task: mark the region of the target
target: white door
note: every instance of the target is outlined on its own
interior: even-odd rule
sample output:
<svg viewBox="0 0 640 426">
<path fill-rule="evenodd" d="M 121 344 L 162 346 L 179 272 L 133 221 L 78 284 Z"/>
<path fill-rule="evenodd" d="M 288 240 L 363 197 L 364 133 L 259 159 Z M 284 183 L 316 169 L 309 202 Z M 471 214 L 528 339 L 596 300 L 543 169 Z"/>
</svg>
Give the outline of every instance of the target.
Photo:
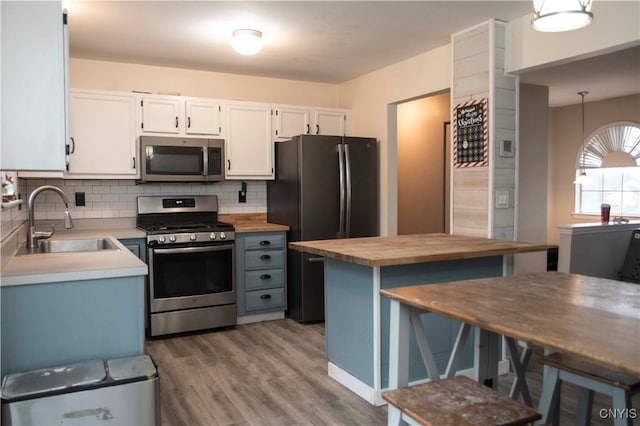
<svg viewBox="0 0 640 426">
<path fill-rule="evenodd" d="M 222 108 L 220 104 L 202 101 L 187 100 L 185 103 L 186 107 L 186 126 L 185 133 L 190 134 L 220 136 L 222 132 L 221 117 Z"/>
<path fill-rule="evenodd" d="M 346 114 L 342 111 L 329 110 L 317 109 L 314 114 L 315 120 L 315 127 L 313 130 L 314 134 L 326 135 L 345 136 L 345 128 Z"/>
<path fill-rule="evenodd" d="M 226 141 L 225 145 L 227 165 L 225 177 L 235 179 L 273 179 L 273 142 L 271 138 L 272 131 L 271 120 L 271 108 L 268 106 L 248 104 L 228 105 L 227 111 L 228 123 Z"/>
<path fill-rule="evenodd" d="M 132 95 L 94 94 L 96 93 L 70 91 L 70 134 L 73 139 L 72 150 L 70 155 L 69 174 L 113 175 L 124 175 L 135 177 L 137 168 L 136 159 L 136 144 L 135 119 L 136 97 Z"/>
<path fill-rule="evenodd" d="M 142 132 L 147 133 L 164 133 L 175 134 L 180 133 L 180 113 L 179 101 L 178 99 L 142 97 Z"/>
<path fill-rule="evenodd" d="M 285 107 L 277 107 L 275 111 L 275 133 L 274 135 L 277 140 L 288 140 L 295 136 L 303 134 L 309 134 L 311 130 L 310 127 L 310 110 L 308 109 Z"/>
</svg>

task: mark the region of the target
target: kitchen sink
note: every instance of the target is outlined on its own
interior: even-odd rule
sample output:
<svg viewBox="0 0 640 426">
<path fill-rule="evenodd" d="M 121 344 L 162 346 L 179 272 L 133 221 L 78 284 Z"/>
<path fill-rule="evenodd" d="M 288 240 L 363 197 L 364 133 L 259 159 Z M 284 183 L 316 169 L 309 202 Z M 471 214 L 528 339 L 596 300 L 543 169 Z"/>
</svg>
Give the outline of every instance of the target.
<svg viewBox="0 0 640 426">
<path fill-rule="evenodd" d="M 32 249 L 28 249 L 24 246 L 19 249 L 17 255 L 49 253 L 81 252 L 90 251 L 113 250 L 118 250 L 118 248 L 110 239 L 102 238 L 94 238 L 90 239 L 65 239 L 55 240 L 51 239 L 43 240 L 39 240 L 36 248 Z"/>
</svg>

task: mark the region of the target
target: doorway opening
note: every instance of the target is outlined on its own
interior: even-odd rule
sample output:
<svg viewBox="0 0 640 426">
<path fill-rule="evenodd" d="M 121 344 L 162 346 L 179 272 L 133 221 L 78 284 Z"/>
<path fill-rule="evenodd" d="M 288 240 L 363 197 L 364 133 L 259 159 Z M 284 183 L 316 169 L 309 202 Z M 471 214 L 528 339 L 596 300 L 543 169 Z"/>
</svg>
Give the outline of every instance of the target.
<svg viewBox="0 0 640 426">
<path fill-rule="evenodd" d="M 398 192 L 397 209 L 398 215 L 397 235 L 424 233 L 449 233 L 450 179 L 450 125 L 450 91 L 441 93 L 397 104 L 397 180 Z"/>
</svg>

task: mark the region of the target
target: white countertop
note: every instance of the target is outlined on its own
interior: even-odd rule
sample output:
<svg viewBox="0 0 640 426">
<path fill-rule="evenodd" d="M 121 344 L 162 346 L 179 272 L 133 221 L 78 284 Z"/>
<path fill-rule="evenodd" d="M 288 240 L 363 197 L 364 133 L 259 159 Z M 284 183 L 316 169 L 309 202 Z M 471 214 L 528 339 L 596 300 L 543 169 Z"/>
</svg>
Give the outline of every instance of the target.
<svg viewBox="0 0 640 426">
<path fill-rule="evenodd" d="M 640 228 L 640 221 L 636 220 L 625 223 L 615 223 L 612 219 L 609 223 L 593 222 L 558 225 L 557 228 L 560 235 L 570 235 L 585 234 L 618 231 L 626 231 Z"/>
<path fill-rule="evenodd" d="M 99 229 L 57 230 L 53 239 L 108 238 L 119 248 L 115 250 L 104 250 L 85 252 L 49 253 L 13 256 L 2 270 L 0 282 L 0 286 L 10 286 L 84 280 L 112 278 L 147 275 L 148 271 L 147 265 L 120 243 L 117 239 L 134 238 L 145 238 L 145 233 L 135 228 L 120 228 L 116 229 Z"/>
</svg>

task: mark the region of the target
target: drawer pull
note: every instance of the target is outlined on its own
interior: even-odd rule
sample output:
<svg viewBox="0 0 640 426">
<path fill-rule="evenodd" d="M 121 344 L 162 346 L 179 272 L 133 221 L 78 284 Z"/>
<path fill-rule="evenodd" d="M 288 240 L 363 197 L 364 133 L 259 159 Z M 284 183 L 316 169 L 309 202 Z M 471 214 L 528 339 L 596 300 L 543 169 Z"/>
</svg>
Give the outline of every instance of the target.
<svg viewBox="0 0 640 426">
<path fill-rule="evenodd" d="M 260 259 L 263 260 L 267 260 L 271 259 L 271 256 L 267 254 L 264 254 L 260 256 Z"/>
<path fill-rule="evenodd" d="M 271 279 L 271 275 L 269 274 L 262 274 L 260 277 L 260 279 L 265 280 Z"/>
<path fill-rule="evenodd" d="M 264 294 L 259 297 L 263 300 L 267 300 L 271 298 L 271 295 L 269 294 Z"/>
<path fill-rule="evenodd" d="M 270 245 L 271 244 L 269 240 L 263 240 L 259 242 L 259 245 L 263 246 L 268 245 Z"/>
</svg>

